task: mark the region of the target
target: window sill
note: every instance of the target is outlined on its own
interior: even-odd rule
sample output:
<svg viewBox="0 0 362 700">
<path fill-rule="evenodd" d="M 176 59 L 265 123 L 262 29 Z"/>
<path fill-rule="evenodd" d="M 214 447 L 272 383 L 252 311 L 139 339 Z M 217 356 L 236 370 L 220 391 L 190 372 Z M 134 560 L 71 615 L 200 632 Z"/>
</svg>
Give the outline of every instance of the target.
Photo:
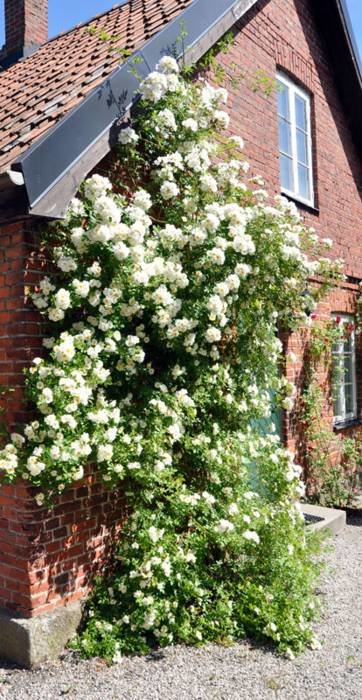
<svg viewBox="0 0 362 700">
<path fill-rule="evenodd" d="M 305 202 L 290 194 L 284 191 L 281 191 L 281 195 L 293 202 L 300 208 L 304 210 L 314 214 L 314 215 L 319 216 L 320 212 L 319 208 L 313 205 L 305 203 Z"/>
<path fill-rule="evenodd" d="M 356 418 L 350 419 L 343 422 L 335 423 L 333 426 L 333 430 L 338 431 L 362 425 L 362 418 Z"/>
</svg>

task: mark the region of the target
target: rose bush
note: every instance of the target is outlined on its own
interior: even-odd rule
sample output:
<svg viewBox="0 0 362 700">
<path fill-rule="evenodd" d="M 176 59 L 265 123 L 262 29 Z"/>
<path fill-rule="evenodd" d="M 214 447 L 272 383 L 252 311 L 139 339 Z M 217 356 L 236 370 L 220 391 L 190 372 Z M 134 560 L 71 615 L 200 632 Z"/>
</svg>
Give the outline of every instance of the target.
<svg viewBox="0 0 362 700">
<path fill-rule="evenodd" d="M 310 229 L 305 228 L 295 206 L 280 196 L 270 201 L 259 177 L 249 178 L 247 161 L 240 159 L 242 138 L 223 134 L 230 118 L 223 108 L 228 93 L 203 81 L 189 84 L 179 74 L 176 62 L 167 56 L 140 86 L 141 101 L 132 125 L 121 131 L 119 169 L 114 183 L 97 174 L 88 179 L 69 209 L 66 222 L 51 228 L 46 240 L 59 272 L 41 280 L 33 302 L 55 330 L 44 342 L 48 356 L 35 359 L 27 377 L 28 393 L 40 416 L 25 427 L 24 434 L 13 434 L 0 456 L 3 479 L 10 482 L 20 477 L 39 487 L 37 502 L 42 505 L 83 475 L 86 464 L 94 461 L 109 487 L 122 483 L 131 513 L 118 546 L 116 568 L 111 580 L 99 582 L 91 599 L 86 626 L 79 644 L 86 655 L 101 654 L 116 661 L 123 651 L 145 651 L 153 643 L 229 641 L 247 633 L 271 638 L 290 655 L 312 641 L 314 564 L 297 502 L 302 490 L 300 470 L 272 430 L 270 395 L 288 410 L 293 404 L 294 387 L 278 371 L 282 347 L 276 333 L 277 325 L 294 328 L 304 323 L 319 294 L 340 276 L 340 264 L 319 256 L 328 246 Z M 306 293 L 310 274 L 319 275 L 322 284 Z M 271 426 L 263 435 L 257 425 L 261 418 Z"/>
</svg>

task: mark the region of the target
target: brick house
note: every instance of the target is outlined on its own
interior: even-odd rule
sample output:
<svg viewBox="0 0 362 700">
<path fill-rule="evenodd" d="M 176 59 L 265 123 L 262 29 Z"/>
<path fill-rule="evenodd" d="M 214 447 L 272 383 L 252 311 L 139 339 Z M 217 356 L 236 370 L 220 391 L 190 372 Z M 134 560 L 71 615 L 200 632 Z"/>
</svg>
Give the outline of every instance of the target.
<svg viewBox="0 0 362 700">
<path fill-rule="evenodd" d="M 343 1 L 336 0 L 216 0 L 131 0 L 76 28 L 47 42 L 47 0 L 5 0 L 6 42 L 0 55 L 0 106 L 2 117 L 0 140 L 0 279 L 0 381 L 14 390 L 3 399 L 8 428 L 21 425 L 29 414 L 23 402 L 23 369 L 40 350 L 44 328 L 28 299 L 29 291 L 42 273 L 42 258 L 37 249 L 38 233 L 47 221 L 61 217 L 83 178 L 94 169 L 105 174 L 110 167 L 120 124 L 128 115 L 135 98 L 137 82 L 118 51 L 109 52 L 109 43 L 101 38 L 103 31 L 112 36 L 114 47 L 143 57 L 140 70 L 146 75 L 164 52 L 179 51 L 181 27 L 187 29 L 185 60 L 195 62 L 229 30 L 234 39 L 218 57 L 223 83 L 230 93 L 232 127 L 245 138 L 245 152 L 254 174 L 261 174 L 271 195 L 282 192 L 296 202 L 308 224 L 334 241 L 333 255 L 346 259 L 346 279 L 317 310 L 324 318 L 336 313 L 353 317 L 362 271 L 360 248 L 362 243 L 361 162 L 362 138 L 362 78 Z M 88 592 L 91 578 L 102 567 L 123 517 L 122 494 L 108 493 L 91 470 L 85 479 L 57 499 L 51 512 L 37 506 L 26 484 L 0 487 L 0 607 L 4 611 L 1 617 L 0 654 L 30 666 L 50 655 L 49 634 L 56 654 L 80 620 L 80 602 Z M 352 389 L 345 383 L 337 406 L 326 419 L 348 433 L 357 431 L 362 409 L 362 384 L 359 380 L 360 352 L 353 347 Z M 295 351 L 300 359 L 289 372 L 298 383 L 302 361 L 304 338 L 294 335 L 286 339 L 286 349 Z M 292 449 L 298 448 L 298 428 L 288 415 L 284 421 L 284 439 Z M 254 88 L 276 78 L 283 87 L 279 92 Z"/>
</svg>

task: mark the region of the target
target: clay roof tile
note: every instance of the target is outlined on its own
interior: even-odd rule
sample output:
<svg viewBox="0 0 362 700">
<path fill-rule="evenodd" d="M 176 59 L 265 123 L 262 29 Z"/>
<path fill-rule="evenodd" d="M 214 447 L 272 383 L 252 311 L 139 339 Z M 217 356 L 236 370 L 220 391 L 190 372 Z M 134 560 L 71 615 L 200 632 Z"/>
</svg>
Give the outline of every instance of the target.
<svg viewBox="0 0 362 700">
<path fill-rule="evenodd" d="M 122 53 L 111 48 L 132 51 L 140 47 L 166 24 L 191 4 L 192 0 L 130 0 L 127 4 L 119 5 L 83 24 L 50 40 L 29 57 L 15 64 L 0 74 L 0 111 L 1 115 L 0 148 L 0 172 L 6 170 L 15 159 L 68 112 L 83 100 L 86 95 L 100 84 L 122 61 Z M 103 37 L 103 32 L 112 37 L 112 41 Z"/>
</svg>

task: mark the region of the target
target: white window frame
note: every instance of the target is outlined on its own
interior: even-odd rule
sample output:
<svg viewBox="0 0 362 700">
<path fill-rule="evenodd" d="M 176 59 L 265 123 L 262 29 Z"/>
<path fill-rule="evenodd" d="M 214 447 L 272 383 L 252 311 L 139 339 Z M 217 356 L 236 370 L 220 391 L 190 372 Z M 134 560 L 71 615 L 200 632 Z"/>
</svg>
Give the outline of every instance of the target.
<svg viewBox="0 0 362 700">
<path fill-rule="evenodd" d="M 311 96 L 304 90 L 295 83 L 284 73 L 277 71 L 277 81 L 283 84 L 288 91 L 288 98 L 291 133 L 291 154 L 294 190 L 290 190 L 281 185 L 281 192 L 286 194 L 299 201 L 309 206 L 314 207 L 314 187 L 313 170 L 312 147 L 311 114 Z M 307 168 L 308 172 L 310 198 L 305 198 L 299 194 L 299 181 L 298 168 L 297 145 L 297 129 L 295 107 L 295 98 L 296 94 L 306 102 L 307 150 L 308 165 L 300 164 Z M 283 154 L 289 157 L 291 155 L 281 151 L 279 141 L 279 155 Z M 279 128 L 279 121 L 280 115 L 278 110 L 278 130 Z"/>
<path fill-rule="evenodd" d="M 339 402 L 342 410 L 340 415 L 334 415 L 333 421 L 335 425 L 346 423 L 357 418 L 357 390 L 356 367 L 355 334 L 355 317 L 349 314 L 340 314 L 336 313 L 331 316 L 335 319 L 339 316 L 341 324 L 350 323 L 354 323 L 354 328 L 351 332 L 351 361 L 350 365 L 351 375 L 352 397 L 352 411 L 348 412 L 346 410 L 346 401 L 345 382 L 341 382 L 339 386 Z M 332 350 L 333 357 L 345 355 L 344 344 L 340 343 L 339 345 L 340 349 L 339 351 Z"/>
</svg>

